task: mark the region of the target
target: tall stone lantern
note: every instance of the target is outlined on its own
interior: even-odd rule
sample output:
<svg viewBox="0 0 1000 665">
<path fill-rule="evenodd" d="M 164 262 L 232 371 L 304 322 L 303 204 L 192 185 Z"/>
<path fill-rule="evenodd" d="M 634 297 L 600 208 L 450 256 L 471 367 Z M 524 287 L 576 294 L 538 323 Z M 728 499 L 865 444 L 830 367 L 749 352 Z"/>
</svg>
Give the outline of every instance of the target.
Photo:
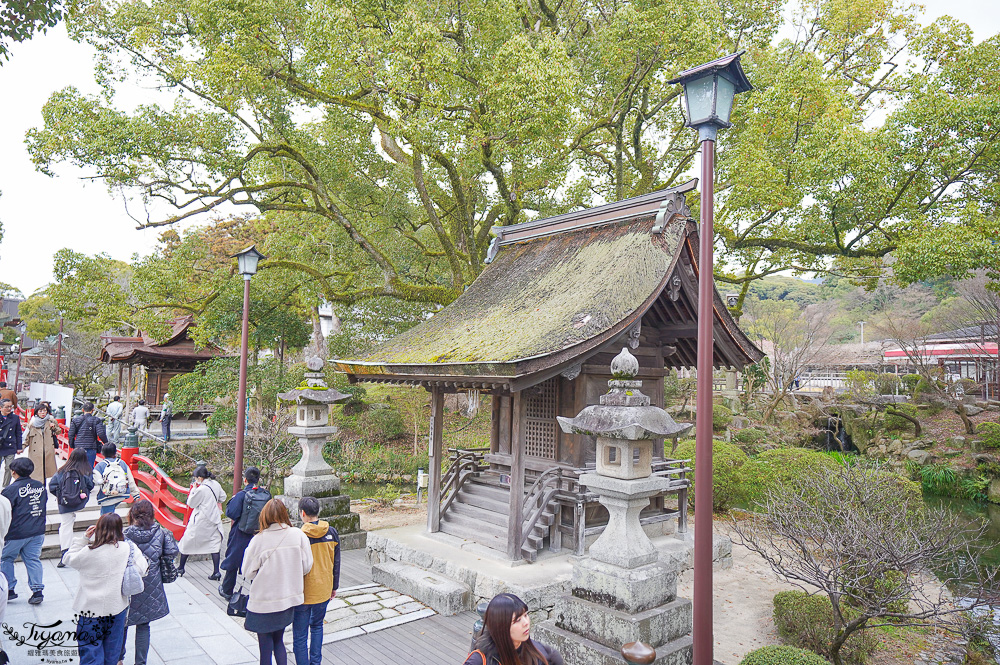
<svg viewBox="0 0 1000 665">
<path fill-rule="evenodd" d="M 618 652 L 622 644 L 640 641 L 656 649 L 655 665 L 685 665 L 691 662 L 691 602 L 676 597 L 677 566 L 660 561 L 659 553 L 642 528 L 639 515 L 652 497 L 668 489 L 670 480 L 652 473 L 653 439 L 678 437 L 692 428 L 690 424 L 677 424 L 665 410 L 651 405 L 650 398 L 639 391 L 642 382 L 635 379 L 639 371 L 639 363 L 626 347 L 612 362 L 608 393 L 601 396 L 599 405 L 588 406 L 574 418 L 557 417 L 563 432 L 596 436 L 596 467 L 593 473 L 582 474 L 579 482 L 598 495 L 610 518 L 601 536 L 589 547 L 589 554 L 574 564 L 571 593 L 556 600 L 552 619 L 541 624 L 536 631 L 539 639 L 554 644 L 567 661 L 607 665 L 622 662 Z"/>
<path fill-rule="evenodd" d="M 299 518 L 299 501 L 306 496 L 318 498 L 320 505 L 320 517 L 336 528 L 341 536 L 341 545 L 345 550 L 364 546 L 365 533 L 360 530 L 360 516 L 350 511 L 350 496 L 340 494 L 341 482 L 335 471 L 323 458 L 323 449 L 328 439 L 339 431 L 335 425 L 329 424 L 329 405 L 349 399 L 348 395 L 326 385 L 323 373 L 324 361 L 320 358 L 309 358 L 306 363 L 305 384 L 277 396 L 283 401 L 295 403 L 296 424 L 288 428 L 288 432 L 297 438 L 302 450 L 302 457 L 284 480 L 284 494 L 278 497 L 286 506 L 293 521 L 297 523 Z"/>
</svg>

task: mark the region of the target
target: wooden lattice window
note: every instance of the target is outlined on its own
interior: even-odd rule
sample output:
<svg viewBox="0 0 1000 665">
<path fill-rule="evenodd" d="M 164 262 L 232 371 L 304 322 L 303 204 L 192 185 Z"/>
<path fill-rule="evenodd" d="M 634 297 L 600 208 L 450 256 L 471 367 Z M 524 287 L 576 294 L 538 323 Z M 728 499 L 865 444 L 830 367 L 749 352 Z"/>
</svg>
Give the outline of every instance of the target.
<svg viewBox="0 0 1000 665">
<path fill-rule="evenodd" d="M 527 455 L 534 457 L 554 460 L 556 455 L 557 429 L 556 415 L 557 411 L 557 378 L 547 380 L 528 390 L 525 397 L 525 451 Z"/>
</svg>

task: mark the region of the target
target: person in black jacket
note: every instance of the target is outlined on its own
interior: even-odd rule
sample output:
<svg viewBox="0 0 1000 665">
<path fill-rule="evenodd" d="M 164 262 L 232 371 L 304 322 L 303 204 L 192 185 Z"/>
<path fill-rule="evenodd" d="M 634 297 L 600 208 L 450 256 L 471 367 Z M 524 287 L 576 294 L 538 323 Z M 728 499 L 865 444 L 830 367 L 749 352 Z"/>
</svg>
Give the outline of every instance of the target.
<svg viewBox="0 0 1000 665">
<path fill-rule="evenodd" d="M 87 402 L 82 405 L 83 414 L 74 417 L 71 421 L 68 433 L 68 440 L 70 448 L 80 448 L 85 450 L 92 469 L 96 460 L 96 454 L 102 445 L 108 443 L 106 428 L 102 420 L 93 415 L 94 404 Z"/>
<path fill-rule="evenodd" d="M 87 459 L 86 451 L 82 449 L 74 449 L 66 462 L 49 481 L 48 489 L 57 502 L 60 520 L 59 534 L 61 557 L 65 555 L 72 543 L 76 514 L 85 507 L 94 488 L 93 470 Z M 66 566 L 60 557 L 58 569 Z"/>
<path fill-rule="evenodd" d="M 0 400 L 0 456 L 3 460 L 4 466 L 4 472 L 3 487 L 9 486 L 11 480 L 11 466 L 16 454 L 22 453 L 23 433 L 20 418 L 13 410 L 13 404 L 10 399 L 4 398 Z"/>
<path fill-rule="evenodd" d="M 256 518 L 247 521 L 254 527 L 252 531 L 244 531 L 238 527 L 245 508 L 245 500 L 248 493 L 252 493 L 256 496 L 261 497 L 258 501 L 261 505 L 271 498 L 267 490 L 258 486 L 260 471 L 255 467 L 250 467 L 245 470 L 243 475 L 247 486 L 232 496 L 226 507 L 226 514 L 232 521 L 227 543 L 226 554 L 220 568 L 226 571 L 218 590 L 219 594 L 224 598 L 228 599 L 234 594 L 237 575 L 242 565 L 245 552 L 256 531 Z"/>
<path fill-rule="evenodd" d="M 538 642 L 534 642 L 530 637 L 530 621 L 527 605 L 514 594 L 500 593 L 491 600 L 486 610 L 482 632 L 474 641 L 473 648 L 464 665 L 564 665 L 564 661 L 558 652 L 553 648 Z"/>
<path fill-rule="evenodd" d="M 11 464 L 15 480 L 1 493 L 12 504 L 11 522 L 0 558 L 0 568 L 8 583 L 8 601 L 17 598 L 15 591 L 16 581 L 14 566 L 15 559 L 20 556 L 27 570 L 29 587 L 33 593 L 28 602 L 32 604 L 40 604 L 43 600 L 43 571 L 40 556 L 44 540 L 47 500 L 48 496 L 43 483 L 30 477 L 35 465 L 29 458 L 18 458 Z"/>
</svg>

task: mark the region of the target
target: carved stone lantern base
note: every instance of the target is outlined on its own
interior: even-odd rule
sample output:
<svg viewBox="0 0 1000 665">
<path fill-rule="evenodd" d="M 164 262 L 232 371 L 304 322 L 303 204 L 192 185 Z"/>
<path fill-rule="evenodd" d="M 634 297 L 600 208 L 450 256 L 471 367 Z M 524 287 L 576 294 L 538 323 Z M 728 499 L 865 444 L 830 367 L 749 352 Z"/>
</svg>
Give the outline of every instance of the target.
<svg viewBox="0 0 1000 665">
<path fill-rule="evenodd" d="M 654 476 L 632 480 L 626 480 L 588 473 L 581 475 L 579 483 L 599 495 L 599 502 L 609 511 L 609 521 L 601 535 L 589 548 L 590 557 L 628 570 L 657 561 L 658 552 L 643 529 L 639 520 L 639 513 L 649 505 L 649 499 L 663 492 L 670 485 L 667 479 Z"/>
</svg>

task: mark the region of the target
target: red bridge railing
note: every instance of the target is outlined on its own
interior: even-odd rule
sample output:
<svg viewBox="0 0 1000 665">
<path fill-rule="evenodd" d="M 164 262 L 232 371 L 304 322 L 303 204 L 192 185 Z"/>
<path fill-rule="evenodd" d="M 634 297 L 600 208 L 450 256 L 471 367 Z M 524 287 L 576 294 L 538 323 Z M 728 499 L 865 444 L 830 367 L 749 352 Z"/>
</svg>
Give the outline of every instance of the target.
<svg viewBox="0 0 1000 665">
<path fill-rule="evenodd" d="M 157 521 L 179 540 L 183 535 L 191 510 L 185 503 L 190 490 L 173 481 L 163 470 L 150 459 L 134 453 L 138 449 L 130 448 L 121 448 L 121 456 L 131 470 L 141 495 L 153 504 Z M 57 453 L 63 460 L 67 459 L 71 451 L 68 438 L 68 427 L 65 422 L 59 421 L 59 430 L 56 435 Z M 17 412 L 22 422 L 22 427 L 26 430 L 28 421 L 33 414 L 33 410 L 18 407 Z M 104 459 L 98 452 L 97 459 Z"/>
</svg>

